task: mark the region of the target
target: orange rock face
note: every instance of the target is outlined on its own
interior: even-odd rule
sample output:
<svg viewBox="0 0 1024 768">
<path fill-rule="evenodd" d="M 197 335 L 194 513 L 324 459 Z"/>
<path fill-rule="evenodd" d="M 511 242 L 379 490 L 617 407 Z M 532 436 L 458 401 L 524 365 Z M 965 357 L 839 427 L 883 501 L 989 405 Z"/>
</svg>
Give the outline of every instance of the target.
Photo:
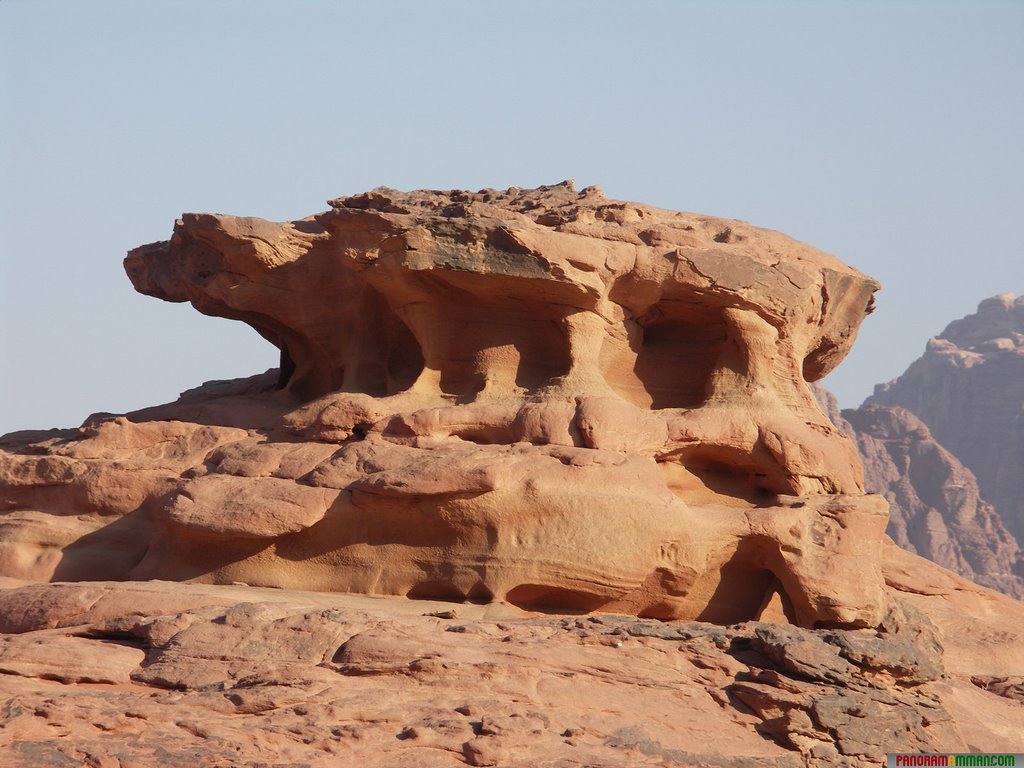
<svg viewBox="0 0 1024 768">
<path fill-rule="evenodd" d="M 166 300 L 191 302 L 202 313 L 243 320 L 281 350 L 281 371 L 240 382 L 210 384 L 170 404 L 119 417 L 95 417 L 79 430 L 7 436 L 0 454 L 0 574 L 30 580 L 133 579 L 186 580 L 482 602 L 503 601 L 535 611 L 617 611 L 646 617 L 730 622 L 763 618 L 813 625 L 876 626 L 888 609 L 879 556 L 887 515 L 884 498 L 865 494 L 855 446 L 824 416 L 807 384 L 831 370 L 850 347 L 878 284 L 833 258 L 775 232 L 740 223 L 608 200 L 594 187 L 577 192 L 569 183 L 535 190 L 401 193 L 385 189 L 332 201 L 330 211 L 293 223 L 190 213 L 177 223 L 171 240 L 131 251 L 124 265 L 137 290 Z"/>
<path fill-rule="evenodd" d="M 856 768 L 884 763 L 886 752 L 1014 751 L 1024 724 L 1024 605 L 956 577 L 890 544 L 882 550 L 891 607 L 876 630 L 811 629 L 752 622 L 725 627 L 703 622 L 663 622 L 618 615 L 577 617 L 529 616 L 506 604 L 462 605 L 249 587 L 153 582 L 30 584 L 0 579 L 0 765 L 30 768 L 89 765 L 487 766 L 680 766 L 767 765 L 782 768 Z"/>
<path fill-rule="evenodd" d="M 220 216 L 185 216 L 170 241 L 133 250 L 125 265 L 138 290 L 248 323 L 282 350 L 281 370 L 239 381 L 209 383 L 172 403 L 125 415 L 95 415 L 80 428 L 0 437 L 0 766 L 335 765 L 691 765 L 858 766 L 879 764 L 886 752 L 1012 751 L 1024 726 L 1024 614 L 1021 604 L 960 579 L 885 540 L 886 500 L 866 493 L 854 444 L 822 413 L 809 386 L 844 356 L 877 284 L 806 245 L 750 225 L 611 201 L 567 184 L 535 190 L 397 193 L 386 189 L 333 202 L 329 213 L 285 224 Z"/>
</svg>

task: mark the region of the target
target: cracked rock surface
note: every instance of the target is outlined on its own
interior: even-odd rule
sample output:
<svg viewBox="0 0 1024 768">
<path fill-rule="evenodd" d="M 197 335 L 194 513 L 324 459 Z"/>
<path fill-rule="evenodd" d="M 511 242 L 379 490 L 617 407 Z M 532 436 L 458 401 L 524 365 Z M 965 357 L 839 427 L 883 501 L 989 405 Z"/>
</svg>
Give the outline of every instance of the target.
<svg viewBox="0 0 1024 768">
<path fill-rule="evenodd" d="M 724 626 L 692 621 L 662 622 L 608 614 L 568 617 L 528 614 L 502 602 L 483 606 L 255 588 L 161 582 L 26 584 L 6 579 L 0 592 L 0 766 L 329 766 L 333 765 L 498 766 L 857 766 L 877 764 L 888 750 L 929 752 L 1012 749 L 1024 725 L 1019 685 L 1024 675 L 1021 605 L 927 565 L 907 569 L 906 555 L 890 545 L 893 605 L 880 626 L 871 630 L 818 629 L 754 622 Z M 1001 631 L 997 645 L 984 637 Z"/>
</svg>

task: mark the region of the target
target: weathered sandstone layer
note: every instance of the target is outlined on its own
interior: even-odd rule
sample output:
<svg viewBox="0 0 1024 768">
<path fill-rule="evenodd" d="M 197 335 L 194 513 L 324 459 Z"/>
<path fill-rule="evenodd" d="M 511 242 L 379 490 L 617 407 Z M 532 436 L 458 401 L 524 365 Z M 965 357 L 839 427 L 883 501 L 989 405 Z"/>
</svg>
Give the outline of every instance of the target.
<svg viewBox="0 0 1024 768">
<path fill-rule="evenodd" d="M 892 607 L 875 630 L 803 629 L 790 625 L 752 622 L 728 626 L 696 622 L 662 622 L 608 614 L 583 617 L 526 616 L 509 604 L 462 605 L 248 587 L 150 582 L 35 584 L 0 580 L 0 759 L 2 768 L 262 766 L 505 766 L 522 767 L 641 766 L 821 768 L 881 765 L 886 752 L 1015 751 L 1024 727 L 1024 605 L 967 582 L 890 544 L 883 549 L 883 566 Z"/>
<path fill-rule="evenodd" d="M 893 382 L 879 386 L 865 404 L 902 407 L 916 415 L 927 426 L 936 439 L 969 468 L 977 478 L 982 497 L 994 506 L 1008 529 L 1019 540 L 1024 539 L 1024 297 L 1003 294 L 981 302 L 976 313 L 950 323 L 940 335 L 930 340 L 924 354 Z"/>
<path fill-rule="evenodd" d="M 594 187 L 578 192 L 568 183 L 531 190 L 402 193 L 385 189 L 333 201 L 328 212 L 287 223 L 190 213 L 177 223 L 171 240 L 135 249 L 124 262 L 133 284 L 144 293 L 245 322 L 282 350 L 279 372 L 200 389 L 167 406 L 122 416 L 98 415 L 76 431 L 8 436 L 0 454 L 0 574 L 24 579 L 170 579 L 490 602 L 499 599 L 529 609 L 624 612 L 650 617 L 732 622 L 770 615 L 804 625 L 876 626 L 888 608 L 878 559 L 887 512 L 884 498 L 864 494 L 856 447 L 824 416 L 807 384 L 831 370 L 847 351 L 878 287 L 874 281 L 811 247 L 747 224 L 608 200 Z"/>
</svg>

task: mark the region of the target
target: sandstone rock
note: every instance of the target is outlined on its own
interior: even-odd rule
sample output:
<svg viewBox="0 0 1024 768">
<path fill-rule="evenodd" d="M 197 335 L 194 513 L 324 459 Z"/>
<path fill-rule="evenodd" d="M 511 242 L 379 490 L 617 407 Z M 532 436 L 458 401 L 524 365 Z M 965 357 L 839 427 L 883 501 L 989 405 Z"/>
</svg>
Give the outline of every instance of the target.
<svg viewBox="0 0 1024 768">
<path fill-rule="evenodd" d="M 186 213 L 169 241 L 133 250 L 125 266 L 139 291 L 247 322 L 281 350 L 281 369 L 235 382 L 209 382 L 171 403 L 122 416 L 95 413 L 79 428 L 0 437 L 0 766 L 352 765 L 853 766 L 876 764 L 890 751 L 1014 750 L 1024 723 L 1018 695 L 1024 669 L 1024 607 L 888 543 L 887 503 L 865 492 L 855 445 L 820 409 L 809 386 L 837 364 L 851 344 L 878 284 L 808 246 L 747 224 L 617 202 L 567 183 L 533 190 L 401 193 L 385 189 L 333 201 L 329 212 L 289 223 Z M 885 435 L 890 458 L 946 459 Z M 962 498 L 964 518 L 984 516 L 974 496 Z"/>
<path fill-rule="evenodd" d="M 274 538 L 306 529 L 323 519 L 338 494 L 322 488 L 310 488 L 285 479 L 259 479 L 218 474 L 212 474 L 187 481 L 179 486 L 164 508 L 168 522 L 185 529 L 214 536 L 227 536 L 235 538 Z"/>
<path fill-rule="evenodd" d="M 981 301 L 977 313 L 955 321 L 929 343 L 924 353 L 902 376 L 887 384 L 879 385 L 865 404 L 902 407 L 917 416 L 937 439 L 976 475 L 982 497 L 994 506 L 1009 532 L 1019 540 L 1024 536 L 1024 358 L 1024 298 L 1005 294 Z"/>
<path fill-rule="evenodd" d="M 128 684 L 131 674 L 145 658 L 143 651 L 135 647 L 71 636 L 58 632 L 36 632 L 29 635 L 14 635 L 0 636 L 0 674 L 20 676 L 67 683 Z"/>
<path fill-rule="evenodd" d="M 536 612 L 616 611 L 666 619 L 697 618 L 726 623 L 764 618 L 803 625 L 877 626 L 889 609 L 879 560 L 886 506 L 878 496 L 865 495 L 855 446 L 822 414 L 809 387 L 844 357 L 878 284 L 810 246 L 747 224 L 605 199 L 598 188 L 577 191 L 568 183 L 531 190 L 373 192 L 332 201 L 329 212 L 285 224 L 209 214 L 184 214 L 170 241 L 136 248 L 124 264 L 140 292 L 246 322 L 281 350 L 281 370 L 234 382 L 210 382 L 172 403 L 121 416 L 95 414 L 77 431 L 7 436 L 0 445 L 0 575 L 25 579 L 167 579 L 512 604 Z"/>
<path fill-rule="evenodd" d="M 534 617 L 501 605 L 459 607 L 460 617 L 472 631 L 451 632 L 452 622 L 422 612 L 440 612 L 443 604 L 358 596 L 163 582 L 0 585 L 0 614 L 21 616 L 0 640 L 0 766 L 201 764 L 260 765 L 515 765 L 858 766 L 878 763 L 887 751 L 1013 750 L 1024 722 L 1015 687 L 1022 678 L 1024 607 L 889 545 L 884 568 L 900 586 L 889 589 L 894 605 L 878 630 L 808 629 L 755 622 L 726 626 L 697 622 L 661 622 L 620 615 Z M 977 646 L 976 655 L 961 652 L 977 638 L 1002 630 L 999 644 Z M 943 580 L 955 586 L 949 594 L 922 594 Z"/>
</svg>

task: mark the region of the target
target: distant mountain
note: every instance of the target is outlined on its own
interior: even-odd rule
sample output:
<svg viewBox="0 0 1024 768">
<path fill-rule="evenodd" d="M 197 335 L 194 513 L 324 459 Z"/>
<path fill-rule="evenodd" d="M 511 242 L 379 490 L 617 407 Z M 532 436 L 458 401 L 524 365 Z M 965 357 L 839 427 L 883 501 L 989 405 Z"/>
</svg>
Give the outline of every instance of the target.
<svg viewBox="0 0 1024 768">
<path fill-rule="evenodd" d="M 884 495 L 890 503 L 890 521 L 886 532 L 900 547 L 925 557 L 965 577 L 1019 599 L 1024 599 L 1024 554 L 1014 536 L 1008 532 L 996 509 L 981 497 L 975 475 L 949 451 L 936 441 L 925 424 L 904 408 L 867 405 L 839 412 L 834 397 L 821 387 L 815 387 L 816 395 L 833 422 L 855 440 L 864 463 L 866 491 Z"/>
<path fill-rule="evenodd" d="M 894 381 L 879 385 L 860 408 L 838 412 L 834 398 L 818 386 L 815 392 L 834 422 L 854 439 L 863 458 L 867 491 L 885 494 L 891 506 L 888 534 L 903 548 L 926 557 L 974 581 L 1024 599 L 1024 554 L 1018 542 L 1024 541 L 1024 297 L 1004 294 L 981 301 L 975 313 L 950 323 L 940 335 L 930 340 L 923 355 Z"/>
<path fill-rule="evenodd" d="M 887 384 L 879 385 L 864 405 L 902 407 L 916 415 L 928 428 L 934 437 L 976 475 L 981 495 L 995 507 L 1008 530 L 1019 540 L 1024 540 L 1024 297 L 1005 294 L 982 301 L 976 313 L 950 323 L 939 336 L 929 341 L 925 352 L 902 376 Z"/>
</svg>

